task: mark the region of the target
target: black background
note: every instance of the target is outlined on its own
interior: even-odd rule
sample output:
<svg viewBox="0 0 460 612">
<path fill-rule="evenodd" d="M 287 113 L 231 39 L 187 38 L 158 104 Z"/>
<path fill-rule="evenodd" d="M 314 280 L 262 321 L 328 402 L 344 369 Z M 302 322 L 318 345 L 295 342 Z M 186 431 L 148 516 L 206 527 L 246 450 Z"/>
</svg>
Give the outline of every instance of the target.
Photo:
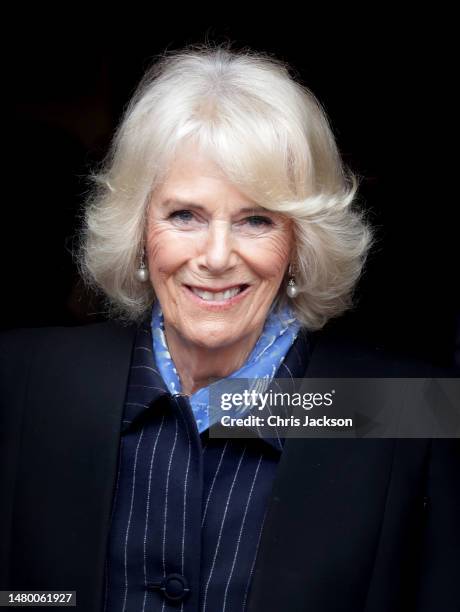
<svg viewBox="0 0 460 612">
<path fill-rule="evenodd" d="M 4 32 L 9 34 L 5 80 L 9 108 L 4 115 L 3 135 L 9 163 L 4 181 L 2 213 L 2 328 L 73 324 L 98 320 L 99 303 L 81 288 L 70 254 L 88 184 L 85 177 L 103 157 L 116 124 L 137 83 L 157 53 L 196 42 L 233 40 L 237 49 L 245 46 L 268 52 L 288 62 L 325 107 L 344 160 L 361 179 L 360 200 L 376 230 L 377 241 L 356 294 L 356 308 L 338 323 L 349 333 L 430 361 L 448 363 L 454 354 L 458 282 L 455 213 L 456 204 L 446 188 L 453 183 L 446 150 L 437 137 L 450 132 L 448 80 L 445 76 L 449 37 L 443 24 L 430 15 L 404 17 L 375 9 L 371 14 L 314 14 L 306 4 L 302 15 L 263 12 L 249 21 L 246 14 L 226 20 L 208 13 L 205 17 L 173 7 L 169 14 L 127 6 L 124 14 L 105 16 L 66 7 L 66 13 L 55 12 L 18 15 L 5 22 Z"/>
</svg>

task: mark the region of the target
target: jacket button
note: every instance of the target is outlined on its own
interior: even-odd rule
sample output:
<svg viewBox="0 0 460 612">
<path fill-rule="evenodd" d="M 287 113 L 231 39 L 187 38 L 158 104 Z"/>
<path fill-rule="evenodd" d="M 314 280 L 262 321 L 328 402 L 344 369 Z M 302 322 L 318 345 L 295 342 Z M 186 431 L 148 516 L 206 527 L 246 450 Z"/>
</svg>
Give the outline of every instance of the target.
<svg viewBox="0 0 460 612">
<path fill-rule="evenodd" d="M 173 573 L 168 575 L 160 582 L 154 582 L 149 584 L 148 587 L 153 590 L 160 590 L 166 599 L 177 602 L 182 600 L 186 597 L 190 590 L 186 578 L 180 574 Z"/>
</svg>

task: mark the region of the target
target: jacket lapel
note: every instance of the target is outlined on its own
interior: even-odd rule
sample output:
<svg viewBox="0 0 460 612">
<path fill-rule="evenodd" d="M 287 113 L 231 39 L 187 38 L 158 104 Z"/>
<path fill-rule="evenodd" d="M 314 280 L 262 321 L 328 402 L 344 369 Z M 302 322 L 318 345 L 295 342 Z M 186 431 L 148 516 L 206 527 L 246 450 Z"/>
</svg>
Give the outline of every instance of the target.
<svg viewBox="0 0 460 612">
<path fill-rule="evenodd" d="M 377 546 L 391 468 L 394 440 L 308 439 L 288 439 L 285 445 L 265 523 L 253 579 L 249 608 L 250 612 L 287 609 L 291 611 L 311 609 L 326 612 L 363 609 Z M 348 607 L 340 607 L 346 600 Z"/>
</svg>

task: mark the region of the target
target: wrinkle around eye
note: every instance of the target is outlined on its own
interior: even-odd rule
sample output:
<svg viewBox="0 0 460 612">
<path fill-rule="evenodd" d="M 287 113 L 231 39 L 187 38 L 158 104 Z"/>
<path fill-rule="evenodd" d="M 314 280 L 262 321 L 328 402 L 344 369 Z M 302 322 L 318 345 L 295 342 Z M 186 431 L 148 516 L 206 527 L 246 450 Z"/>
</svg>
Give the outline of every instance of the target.
<svg viewBox="0 0 460 612">
<path fill-rule="evenodd" d="M 180 211 L 175 211 L 171 213 L 168 217 L 170 219 L 178 219 L 184 221 L 183 216 L 184 215 L 190 215 L 187 220 L 191 220 L 194 216 L 192 212 L 187 210 L 178 210 Z"/>
<path fill-rule="evenodd" d="M 269 227 L 274 225 L 274 223 L 271 218 L 260 215 L 253 215 L 255 216 L 247 217 L 244 221 L 253 227 Z M 253 221 L 256 221 L 255 225 L 252 224 Z"/>
<path fill-rule="evenodd" d="M 265 235 L 270 234 L 274 231 L 280 229 L 277 225 L 275 221 L 268 217 L 261 215 L 254 215 L 241 220 L 242 221 L 236 223 L 235 229 L 239 234 L 255 237 L 261 237 Z"/>
<path fill-rule="evenodd" d="M 185 210 L 180 210 L 174 211 L 168 215 L 167 220 L 171 222 L 174 226 L 179 227 L 186 229 L 191 228 L 195 226 L 203 226 L 203 220 L 199 219 L 193 211 L 183 209 Z"/>
</svg>

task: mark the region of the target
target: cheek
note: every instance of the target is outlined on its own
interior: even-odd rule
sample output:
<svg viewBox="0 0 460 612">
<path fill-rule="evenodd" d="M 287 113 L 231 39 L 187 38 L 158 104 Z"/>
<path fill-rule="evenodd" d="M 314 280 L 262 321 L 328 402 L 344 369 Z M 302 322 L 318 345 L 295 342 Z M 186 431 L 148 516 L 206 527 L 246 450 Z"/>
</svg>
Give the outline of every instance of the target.
<svg viewBox="0 0 460 612">
<path fill-rule="evenodd" d="M 278 235 L 280 236 L 272 236 L 264 238 L 260 243 L 252 245 L 247 251 L 250 260 L 254 268 L 262 278 L 275 281 L 279 279 L 283 275 L 289 260 L 290 250 L 290 240 L 288 236 Z"/>
<path fill-rule="evenodd" d="M 159 224 L 151 227 L 148 234 L 146 247 L 149 271 L 154 274 L 167 275 L 172 273 L 188 259 L 193 248 L 193 244 L 186 240 L 176 232 Z"/>
</svg>

